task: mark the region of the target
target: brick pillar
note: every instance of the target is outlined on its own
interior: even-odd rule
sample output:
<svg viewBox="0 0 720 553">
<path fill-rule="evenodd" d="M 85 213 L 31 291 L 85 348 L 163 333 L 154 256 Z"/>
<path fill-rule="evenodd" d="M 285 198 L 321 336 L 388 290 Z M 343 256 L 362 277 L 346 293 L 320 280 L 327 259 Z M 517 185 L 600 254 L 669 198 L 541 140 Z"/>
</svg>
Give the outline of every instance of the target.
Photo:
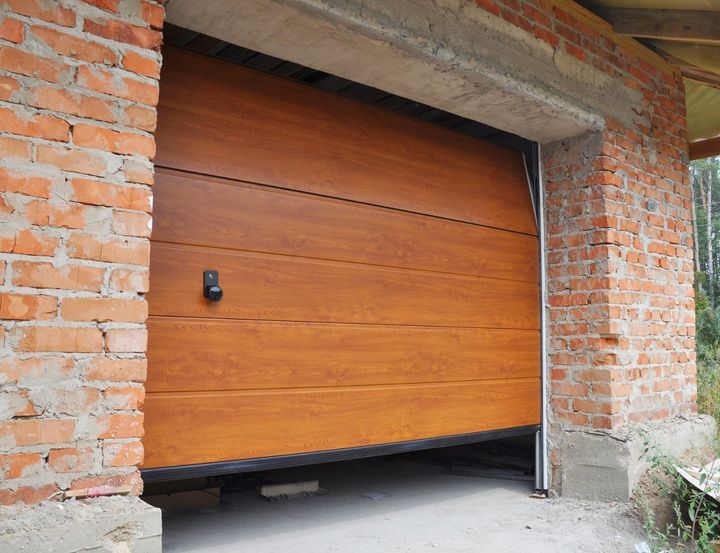
<svg viewBox="0 0 720 553">
<path fill-rule="evenodd" d="M 143 488 L 136 465 L 142 460 L 143 404 L 145 365 L 149 244 L 151 218 L 154 144 L 163 8 L 157 0 L 0 0 L 0 293 L 0 504 L 37 503 L 62 490 L 102 485 L 132 485 L 137 494 Z"/>
<path fill-rule="evenodd" d="M 550 399 L 553 430 L 554 485 L 564 490 L 598 492 L 586 484 L 593 474 L 600 488 L 615 476 L 623 479 L 610 495 L 629 496 L 636 477 L 631 466 L 640 456 L 632 444 L 634 425 L 653 433 L 653 422 L 688 416 L 696 412 L 693 276 L 691 210 L 683 88 L 682 81 L 645 69 L 643 90 L 646 102 L 636 124 L 629 126 L 609 119 L 605 131 L 546 146 L 545 151 L 547 222 Z M 627 445 L 627 451 L 614 451 L 620 442 Z M 671 433 L 658 441 L 679 439 Z M 603 447 L 614 453 L 603 459 Z M 604 442 L 596 437 L 605 435 L 612 439 Z"/>
</svg>

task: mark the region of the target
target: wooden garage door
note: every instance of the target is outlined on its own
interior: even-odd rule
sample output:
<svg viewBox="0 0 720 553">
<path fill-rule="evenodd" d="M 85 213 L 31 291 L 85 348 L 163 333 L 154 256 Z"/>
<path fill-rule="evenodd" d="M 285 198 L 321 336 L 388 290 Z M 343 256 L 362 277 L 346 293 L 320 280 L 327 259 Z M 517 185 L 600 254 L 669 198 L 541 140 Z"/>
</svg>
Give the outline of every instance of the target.
<svg viewBox="0 0 720 553">
<path fill-rule="evenodd" d="M 165 52 L 160 101 L 151 271 L 145 468 L 234 460 L 389 443 L 539 424 L 539 322 L 537 241 L 536 228 L 521 157 L 517 152 L 285 80 L 215 60 L 171 49 Z M 206 269 L 218 269 L 225 298 L 215 304 L 202 297 L 202 274 Z"/>
</svg>

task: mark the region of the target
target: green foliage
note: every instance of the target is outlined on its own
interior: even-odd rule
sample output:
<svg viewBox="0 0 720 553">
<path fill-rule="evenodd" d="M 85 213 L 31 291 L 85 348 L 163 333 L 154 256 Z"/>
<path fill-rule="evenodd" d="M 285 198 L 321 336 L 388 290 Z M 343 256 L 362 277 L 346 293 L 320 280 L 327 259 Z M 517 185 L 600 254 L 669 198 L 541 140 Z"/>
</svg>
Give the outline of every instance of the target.
<svg viewBox="0 0 720 553">
<path fill-rule="evenodd" d="M 674 518 L 663 528 L 657 528 L 655 515 L 646 495 L 641 492 L 636 499 L 638 506 L 644 515 L 644 525 L 647 541 L 653 553 L 714 553 L 714 542 L 720 538 L 720 507 L 705 493 L 688 484 L 678 471 L 678 460 L 660 453 L 657 449 L 646 442 L 646 453 L 651 464 L 650 474 L 652 482 L 657 494 L 671 502 Z M 716 478 L 717 474 L 701 474 L 701 484 L 710 478 Z"/>
<path fill-rule="evenodd" d="M 706 293 L 702 287 L 703 277 L 696 279 L 696 328 L 697 350 L 699 359 L 716 365 L 720 357 L 720 307 L 713 307 L 711 302 Z"/>
<path fill-rule="evenodd" d="M 696 341 L 697 361 L 698 412 L 710 414 L 720 421 L 720 240 L 720 156 L 694 162 L 691 166 L 695 199 L 695 223 L 697 240 L 696 249 L 698 271 L 695 275 Z M 711 189 L 711 198 L 707 197 L 707 190 Z"/>
<path fill-rule="evenodd" d="M 720 236 L 720 186 L 720 156 L 696 161 L 691 164 L 691 169 L 695 202 L 695 228 L 697 240 L 695 247 L 698 269 L 704 275 L 714 275 L 712 280 L 705 278 L 702 287 L 712 299 L 720 295 L 720 281 L 717 277 L 720 272 L 720 250 L 718 240 Z M 707 192 L 710 188 L 710 198 Z M 709 240 L 711 247 L 707 248 Z"/>
</svg>

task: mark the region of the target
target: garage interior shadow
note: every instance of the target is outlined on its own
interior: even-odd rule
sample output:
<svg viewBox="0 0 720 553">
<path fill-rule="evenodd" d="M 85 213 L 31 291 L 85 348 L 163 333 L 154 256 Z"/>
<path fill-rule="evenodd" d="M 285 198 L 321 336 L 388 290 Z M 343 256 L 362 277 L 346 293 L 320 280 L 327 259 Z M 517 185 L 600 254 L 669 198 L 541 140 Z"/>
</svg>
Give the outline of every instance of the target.
<svg viewBox="0 0 720 553">
<path fill-rule="evenodd" d="M 472 539 L 472 524 L 456 514 L 460 511 L 471 517 L 482 517 L 482 509 L 493 509 L 509 498 L 525 498 L 534 491 L 534 435 L 388 456 L 218 477 L 146 484 L 144 500 L 163 509 L 163 550 L 171 552 L 276 551 L 287 550 L 302 551 L 362 551 L 375 546 L 384 549 L 413 550 L 417 547 L 434 547 L 450 534 L 465 534 L 462 539 Z M 320 491 L 269 500 L 260 495 L 260 486 L 267 484 L 285 484 L 318 480 Z M 453 521 L 438 533 L 438 519 Z"/>
</svg>

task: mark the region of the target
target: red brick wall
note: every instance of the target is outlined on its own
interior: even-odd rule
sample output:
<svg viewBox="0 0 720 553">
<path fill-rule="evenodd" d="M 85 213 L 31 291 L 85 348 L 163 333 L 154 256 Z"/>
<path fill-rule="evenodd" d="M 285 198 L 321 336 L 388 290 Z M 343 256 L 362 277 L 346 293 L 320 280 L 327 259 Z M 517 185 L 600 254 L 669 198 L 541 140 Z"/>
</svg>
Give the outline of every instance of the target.
<svg viewBox="0 0 720 553">
<path fill-rule="evenodd" d="M 132 484 L 139 491 L 141 483 L 136 465 L 142 458 L 142 405 L 144 392 L 147 306 L 143 296 L 148 287 L 149 236 L 151 219 L 154 141 L 163 9 L 159 2 L 143 0 L 0 0 L 0 313 L 0 504 L 42 501 L 60 490 L 102 485 Z"/>
<path fill-rule="evenodd" d="M 672 120 L 652 114 L 653 126 L 641 136 L 611 121 L 603 135 L 549 147 L 546 156 L 548 243 L 550 371 L 553 421 L 565 427 L 590 427 L 596 429 L 617 429 L 632 423 L 643 423 L 695 412 L 694 308 L 690 190 L 682 155 L 681 139 L 673 146 L 671 137 L 684 135 Z M 659 82 L 655 90 L 672 93 L 676 88 L 660 87 Z"/>
<path fill-rule="evenodd" d="M 629 89 L 640 92 L 635 121 L 622 123 L 609 117 L 603 132 L 544 146 L 545 157 L 549 325 L 548 330 L 551 418 L 555 429 L 588 429 L 613 432 L 637 423 L 645 423 L 696 412 L 696 401 L 691 201 L 687 163 L 687 139 L 684 88 L 679 74 L 655 62 L 585 17 L 569 15 L 547 0 L 476 0 L 480 6 L 615 79 Z"/>
</svg>

